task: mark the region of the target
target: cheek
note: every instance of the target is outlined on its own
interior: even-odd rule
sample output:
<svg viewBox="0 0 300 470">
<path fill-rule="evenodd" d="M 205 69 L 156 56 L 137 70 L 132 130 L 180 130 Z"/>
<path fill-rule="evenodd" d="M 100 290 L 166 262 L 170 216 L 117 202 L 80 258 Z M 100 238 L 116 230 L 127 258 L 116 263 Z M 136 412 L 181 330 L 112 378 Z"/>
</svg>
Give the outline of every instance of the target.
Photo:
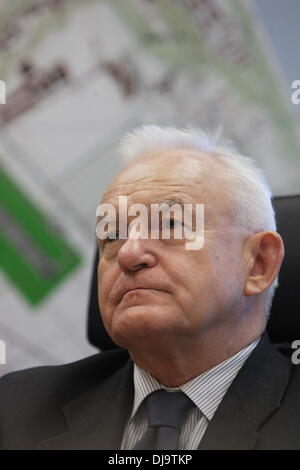
<svg viewBox="0 0 300 470">
<path fill-rule="evenodd" d="M 215 253 L 212 266 L 213 266 L 213 275 L 212 275 L 215 288 L 215 296 L 221 301 L 222 297 L 225 301 L 227 299 L 232 301 L 235 298 L 239 298 L 240 294 L 243 290 L 244 276 L 244 272 L 241 258 L 237 250 L 233 249 L 228 242 L 227 250 L 220 251 L 219 253 Z"/>
<path fill-rule="evenodd" d="M 115 282 L 115 278 L 113 270 L 108 266 L 106 266 L 104 262 L 100 262 L 98 266 L 98 296 L 101 310 L 103 310 L 107 305 L 109 294 Z"/>
<path fill-rule="evenodd" d="M 207 265 L 203 258 L 200 254 L 194 254 L 196 253 L 191 251 L 189 252 L 185 252 L 182 256 L 178 256 L 175 262 L 172 263 L 171 269 L 168 270 L 169 277 L 174 281 L 174 287 L 173 294 L 177 303 L 183 311 L 189 312 L 193 312 L 199 308 L 199 305 L 211 277 L 211 273 L 208 272 Z"/>
<path fill-rule="evenodd" d="M 175 293 L 180 304 L 184 305 L 188 308 L 195 310 L 199 309 L 208 303 L 218 302 L 220 297 L 224 296 L 224 291 L 229 290 L 236 285 L 237 280 L 239 280 L 239 273 L 235 272 L 236 266 L 233 271 L 228 263 L 230 257 L 226 256 L 207 243 L 206 250 L 202 250 L 197 253 L 191 251 L 185 255 L 182 259 L 177 261 L 177 279 L 182 288 Z"/>
</svg>

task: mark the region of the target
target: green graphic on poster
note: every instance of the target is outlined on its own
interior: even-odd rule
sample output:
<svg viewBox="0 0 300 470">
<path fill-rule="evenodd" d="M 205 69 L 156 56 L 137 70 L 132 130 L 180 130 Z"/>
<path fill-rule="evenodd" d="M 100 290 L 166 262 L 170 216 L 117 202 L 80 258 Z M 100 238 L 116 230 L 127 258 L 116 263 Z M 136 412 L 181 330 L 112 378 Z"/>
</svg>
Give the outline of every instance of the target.
<svg viewBox="0 0 300 470">
<path fill-rule="evenodd" d="M 72 271 L 80 264 L 80 257 L 70 245 L 47 220 L 47 218 L 14 182 L 4 170 L 0 168 L 0 267 L 23 296 L 33 305 L 39 304 L 45 297 L 56 286 Z"/>
</svg>

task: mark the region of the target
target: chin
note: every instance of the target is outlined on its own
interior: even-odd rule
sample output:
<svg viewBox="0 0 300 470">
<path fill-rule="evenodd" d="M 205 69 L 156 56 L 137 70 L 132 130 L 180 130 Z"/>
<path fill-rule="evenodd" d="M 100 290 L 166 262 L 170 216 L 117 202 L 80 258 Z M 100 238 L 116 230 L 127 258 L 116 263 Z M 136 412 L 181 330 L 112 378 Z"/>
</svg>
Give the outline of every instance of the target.
<svg viewBox="0 0 300 470">
<path fill-rule="evenodd" d="M 143 343 L 148 340 L 153 341 L 160 338 L 166 334 L 170 334 L 174 335 L 174 330 L 178 324 L 175 320 L 174 315 L 174 311 L 169 313 L 165 309 L 162 317 L 163 308 L 159 306 L 147 306 L 143 308 L 140 306 L 133 306 L 125 309 L 120 312 L 115 312 L 111 327 L 111 331 L 110 334 L 114 342 L 127 349 L 132 344 Z"/>
</svg>

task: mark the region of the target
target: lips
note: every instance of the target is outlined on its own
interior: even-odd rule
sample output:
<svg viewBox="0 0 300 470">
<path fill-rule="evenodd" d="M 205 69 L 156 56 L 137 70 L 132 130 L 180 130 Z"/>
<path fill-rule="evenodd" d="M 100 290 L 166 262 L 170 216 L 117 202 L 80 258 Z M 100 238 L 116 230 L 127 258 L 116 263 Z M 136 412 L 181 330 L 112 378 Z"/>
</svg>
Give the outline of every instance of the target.
<svg viewBox="0 0 300 470">
<path fill-rule="evenodd" d="M 122 297 L 124 297 L 127 293 L 136 291 L 137 290 L 147 290 L 162 291 L 158 289 L 148 288 L 133 288 L 135 289 L 130 289 L 125 292 Z"/>
<path fill-rule="evenodd" d="M 138 285 L 139 286 L 129 287 L 123 287 L 117 294 L 117 302 L 120 302 L 125 295 L 129 292 L 131 292 L 137 290 L 151 290 L 163 292 L 167 292 L 166 291 L 160 288 L 158 288 L 150 286 L 146 286 Z"/>
</svg>

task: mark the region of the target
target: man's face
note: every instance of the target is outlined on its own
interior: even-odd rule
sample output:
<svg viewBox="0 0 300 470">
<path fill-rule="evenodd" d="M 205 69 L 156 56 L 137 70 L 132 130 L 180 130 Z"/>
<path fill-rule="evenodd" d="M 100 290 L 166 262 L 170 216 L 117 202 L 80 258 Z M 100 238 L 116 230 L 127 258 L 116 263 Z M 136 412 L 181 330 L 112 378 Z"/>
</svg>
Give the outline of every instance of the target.
<svg viewBox="0 0 300 470">
<path fill-rule="evenodd" d="M 229 328 L 237 322 L 243 297 L 243 291 L 246 278 L 242 260 L 242 236 L 238 229 L 233 229 L 233 213 L 229 198 L 225 194 L 229 187 L 223 182 L 221 166 L 208 157 L 206 164 L 198 158 L 196 151 L 176 150 L 143 157 L 133 163 L 119 174 L 107 190 L 101 202 L 113 204 L 117 210 L 119 196 L 127 196 L 127 204 L 142 203 L 146 205 L 175 200 L 190 204 L 204 204 L 204 247 L 199 250 L 187 250 L 184 239 L 135 239 L 131 238 L 99 241 L 100 249 L 100 260 L 98 269 L 99 289 L 99 304 L 106 329 L 115 342 L 128 349 L 156 340 L 168 342 L 199 338 L 209 330 L 218 327 Z"/>
</svg>

